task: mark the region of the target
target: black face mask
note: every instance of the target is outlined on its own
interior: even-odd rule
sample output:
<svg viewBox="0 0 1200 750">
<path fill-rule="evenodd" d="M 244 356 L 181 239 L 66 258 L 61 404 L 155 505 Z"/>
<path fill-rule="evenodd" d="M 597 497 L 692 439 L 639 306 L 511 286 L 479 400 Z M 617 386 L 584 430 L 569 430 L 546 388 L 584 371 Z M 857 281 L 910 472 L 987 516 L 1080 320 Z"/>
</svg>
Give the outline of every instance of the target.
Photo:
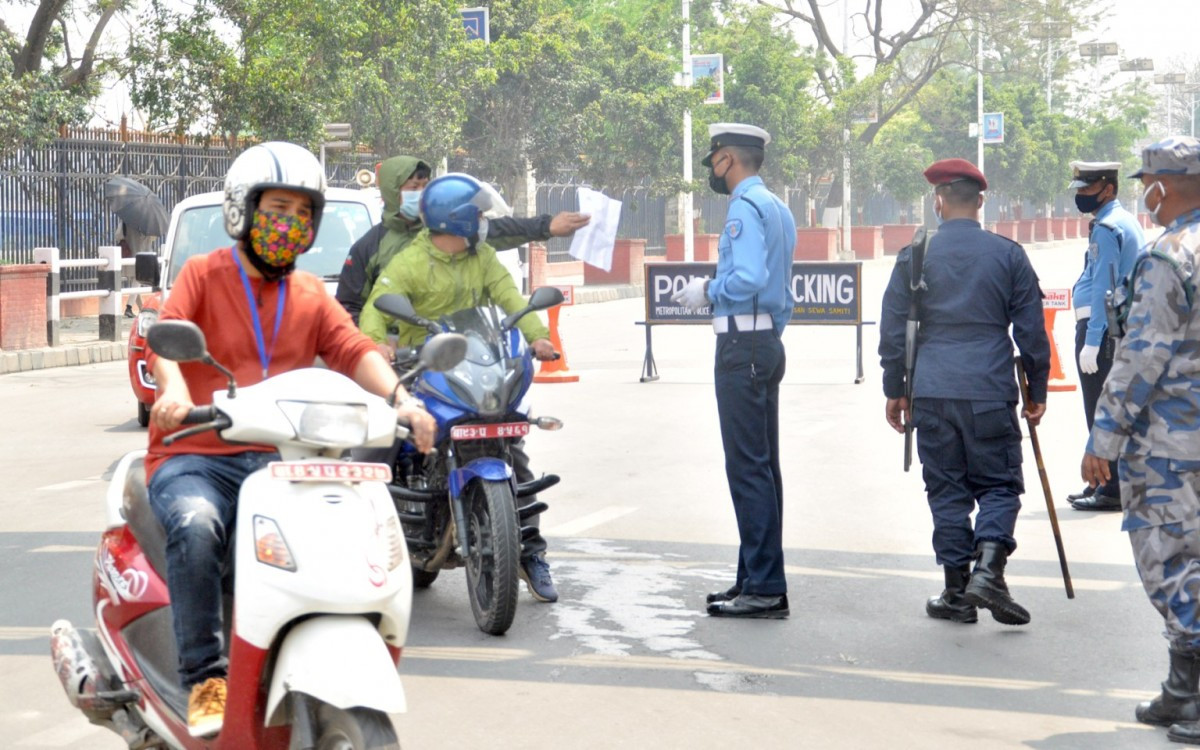
<svg viewBox="0 0 1200 750">
<path fill-rule="evenodd" d="M 715 193 L 723 195 L 729 195 L 731 191 L 728 186 L 725 175 L 718 177 L 715 172 L 715 165 L 710 165 L 709 170 L 708 185 Z M 729 172 L 727 168 L 726 175 Z"/>
<path fill-rule="evenodd" d="M 1079 211 L 1086 214 L 1095 212 L 1102 204 L 1101 196 L 1103 192 L 1089 195 L 1076 193 L 1075 198 L 1075 203 Z"/>
</svg>

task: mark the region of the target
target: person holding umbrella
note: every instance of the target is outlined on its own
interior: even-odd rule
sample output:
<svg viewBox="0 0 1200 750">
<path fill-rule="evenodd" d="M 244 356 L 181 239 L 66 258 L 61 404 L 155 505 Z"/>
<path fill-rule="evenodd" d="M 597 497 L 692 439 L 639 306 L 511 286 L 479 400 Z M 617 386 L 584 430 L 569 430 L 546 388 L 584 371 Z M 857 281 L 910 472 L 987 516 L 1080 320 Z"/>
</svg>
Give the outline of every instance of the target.
<svg viewBox="0 0 1200 750">
<path fill-rule="evenodd" d="M 162 203 L 150 188 L 128 177 L 116 176 L 105 182 L 104 195 L 109 207 L 121 221 L 116 234 L 116 240 L 122 249 L 122 258 L 130 258 L 153 248 L 157 239 L 165 236 L 169 220 L 167 212 Z M 126 279 L 132 278 L 133 268 L 122 268 L 122 275 Z M 134 314 L 131 305 L 126 304 L 124 316 L 132 318 Z M 140 311 L 142 305 L 139 295 L 135 299 Z"/>
</svg>

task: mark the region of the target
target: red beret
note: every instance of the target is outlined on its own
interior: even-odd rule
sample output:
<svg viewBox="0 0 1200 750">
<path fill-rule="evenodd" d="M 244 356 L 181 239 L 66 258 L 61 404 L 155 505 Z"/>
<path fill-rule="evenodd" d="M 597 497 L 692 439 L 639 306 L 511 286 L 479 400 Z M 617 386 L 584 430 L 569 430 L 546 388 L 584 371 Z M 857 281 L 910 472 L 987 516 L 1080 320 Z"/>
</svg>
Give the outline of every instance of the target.
<svg viewBox="0 0 1200 750">
<path fill-rule="evenodd" d="M 939 186 L 962 180 L 970 180 L 976 182 L 982 191 L 987 189 L 987 182 L 983 173 L 973 164 L 965 159 L 957 158 L 939 160 L 930 166 L 923 173 L 928 182 L 935 186 Z"/>
</svg>

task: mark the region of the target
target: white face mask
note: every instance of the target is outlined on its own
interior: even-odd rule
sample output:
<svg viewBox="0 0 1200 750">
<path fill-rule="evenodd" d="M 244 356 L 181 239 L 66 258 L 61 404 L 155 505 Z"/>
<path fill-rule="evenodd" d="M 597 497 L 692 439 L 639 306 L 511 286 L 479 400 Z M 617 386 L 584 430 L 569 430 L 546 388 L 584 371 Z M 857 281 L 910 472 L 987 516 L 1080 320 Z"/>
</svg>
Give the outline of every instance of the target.
<svg viewBox="0 0 1200 750">
<path fill-rule="evenodd" d="M 944 221 L 941 208 L 942 204 L 935 198 L 933 209 L 937 225 L 940 226 L 942 225 Z"/>
<path fill-rule="evenodd" d="M 1156 181 L 1143 191 L 1139 199 L 1139 209 L 1150 214 L 1155 223 L 1161 226 L 1163 225 L 1158 216 L 1166 197 L 1166 188 L 1160 181 Z M 1151 192 L 1156 189 L 1159 191 L 1160 196 L 1156 207 L 1152 210 L 1148 207 L 1147 198 Z"/>
<path fill-rule="evenodd" d="M 401 205 L 398 211 L 399 214 L 410 221 L 415 221 L 419 216 L 419 208 L 422 191 L 420 190 L 411 191 L 407 190 L 401 190 Z"/>
<path fill-rule="evenodd" d="M 480 216 L 479 221 L 479 226 L 477 234 L 479 242 L 485 242 L 487 238 L 489 230 L 489 223 L 486 216 Z"/>
</svg>

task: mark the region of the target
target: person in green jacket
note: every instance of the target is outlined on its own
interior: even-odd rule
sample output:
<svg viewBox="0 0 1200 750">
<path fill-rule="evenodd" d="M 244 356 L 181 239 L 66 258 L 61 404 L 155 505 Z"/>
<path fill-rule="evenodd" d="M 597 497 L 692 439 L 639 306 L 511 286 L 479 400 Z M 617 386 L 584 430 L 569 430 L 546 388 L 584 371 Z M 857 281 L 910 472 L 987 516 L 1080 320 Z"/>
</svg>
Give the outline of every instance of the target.
<svg viewBox="0 0 1200 750">
<path fill-rule="evenodd" d="M 374 301 L 384 294 L 402 294 L 408 298 L 419 316 L 435 321 L 444 315 L 482 305 L 495 304 L 510 314 L 523 310 L 527 303 L 493 248 L 481 241 L 487 234 L 490 219 L 482 215 L 490 210 L 506 213 L 507 207 L 491 187 L 465 174 L 450 173 L 432 181 L 423 190 L 420 205 L 425 227 L 383 268 L 359 317 L 360 329 L 375 341 L 389 359 L 395 354 L 387 335 L 390 327 L 398 331 L 398 347 L 417 347 L 427 339 L 427 330 L 393 319 L 375 308 Z M 545 556 L 546 542 L 538 532 L 540 517 L 532 516 L 524 524 L 536 530 L 530 537 L 523 534 L 520 574 L 536 601 L 555 602 L 558 597 Z M 536 314 L 527 314 L 516 324 L 538 360 L 552 360 L 556 354 L 549 340 L 549 331 Z M 522 439 L 511 446 L 514 473 L 519 483 L 534 480 Z M 525 500 L 536 503 L 536 496 Z"/>
<path fill-rule="evenodd" d="M 430 180 L 431 172 L 427 163 L 413 156 L 402 155 L 389 158 L 378 165 L 377 182 L 384 205 L 382 221 L 351 246 L 339 278 L 335 295 L 357 324 L 363 307 L 382 271 L 396 254 L 409 244 L 424 228 L 419 215 L 419 202 L 422 190 Z M 547 214 L 529 218 L 503 217 L 494 219 L 490 226 L 491 246 L 497 250 L 506 250 L 529 242 L 569 236 L 589 221 L 589 215 L 573 212 L 561 212 L 553 216 Z"/>
</svg>

